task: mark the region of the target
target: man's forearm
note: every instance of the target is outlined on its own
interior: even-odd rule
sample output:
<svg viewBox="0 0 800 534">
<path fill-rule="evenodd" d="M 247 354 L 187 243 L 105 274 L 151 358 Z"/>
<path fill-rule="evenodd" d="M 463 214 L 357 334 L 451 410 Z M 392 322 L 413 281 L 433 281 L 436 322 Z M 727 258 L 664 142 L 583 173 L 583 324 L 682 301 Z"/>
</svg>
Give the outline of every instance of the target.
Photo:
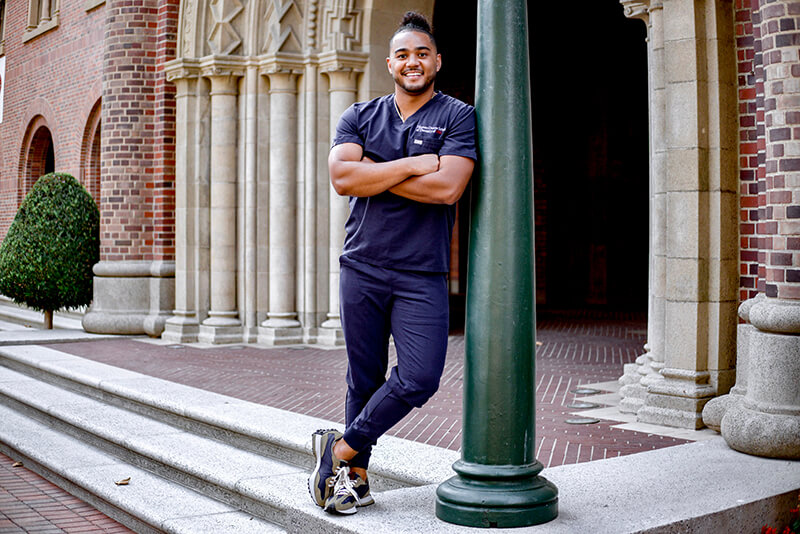
<svg viewBox="0 0 800 534">
<path fill-rule="evenodd" d="M 440 165 L 440 169 L 433 173 L 411 177 L 391 187 L 389 191 L 395 194 L 418 202 L 434 204 L 453 204 L 459 200 L 471 176 L 475 163 L 470 159 L 457 156 L 443 156 Z"/>
<path fill-rule="evenodd" d="M 379 163 L 372 162 L 368 160 L 358 161 L 341 161 L 331 165 L 331 174 L 336 173 L 336 178 L 333 182 L 335 190 L 341 195 L 360 197 L 374 196 L 387 190 L 411 176 L 411 168 L 404 160 L 397 160 Z"/>
</svg>

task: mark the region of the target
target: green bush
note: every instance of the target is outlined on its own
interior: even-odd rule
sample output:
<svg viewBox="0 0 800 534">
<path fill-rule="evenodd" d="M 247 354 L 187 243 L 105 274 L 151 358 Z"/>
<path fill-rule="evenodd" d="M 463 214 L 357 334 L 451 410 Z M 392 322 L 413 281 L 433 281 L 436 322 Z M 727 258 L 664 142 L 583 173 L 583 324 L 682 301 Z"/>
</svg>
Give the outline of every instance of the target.
<svg viewBox="0 0 800 534">
<path fill-rule="evenodd" d="M 99 261 L 99 211 L 93 199 L 74 177 L 61 173 L 51 173 L 40 178 L 25 198 L 0 248 L 0 292 L 20 304 L 24 304 L 51 317 L 53 311 L 78 307 L 90 304 L 92 297 L 92 266 Z"/>
</svg>

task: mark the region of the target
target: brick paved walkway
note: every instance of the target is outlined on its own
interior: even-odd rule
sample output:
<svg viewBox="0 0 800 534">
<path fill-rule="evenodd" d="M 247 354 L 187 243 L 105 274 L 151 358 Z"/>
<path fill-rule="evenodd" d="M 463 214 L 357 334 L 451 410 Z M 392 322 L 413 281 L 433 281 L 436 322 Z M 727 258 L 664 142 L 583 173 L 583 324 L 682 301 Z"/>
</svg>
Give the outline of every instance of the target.
<svg viewBox="0 0 800 534">
<path fill-rule="evenodd" d="M 248 346 L 200 348 L 183 345 L 161 345 L 133 339 L 113 340 L 53 345 L 55 349 L 175 382 L 212 391 L 245 400 L 343 423 L 344 414 L 346 350 L 307 347 L 259 348 Z M 607 421 L 581 426 L 565 423 L 576 410 L 567 407 L 577 397 L 572 391 L 582 385 L 616 380 L 622 374 L 623 364 L 633 362 L 642 350 L 646 326 L 642 316 L 619 315 L 613 318 L 567 315 L 541 316 L 536 330 L 538 340 L 536 401 L 537 415 L 537 459 L 547 467 L 600 459 L 685 443 L 683 440 L 614 428 L 615 422 Z M 458 451 L 461 439 L 462 378 L 464 363 L 464 336 L 451 336 L 447 360 L 439 392 L 422 408 L 413 412 L 390 431 L 392 435 Z"/>
<path fill-rule="evenodd" d="M 93 532 L 114 534 L 133 532 L 24 467 L 13 467 L 15 461 L 0 453 L 0 534 L 23 533 L 51 534 L 60 533 L 89 533 Z"/>
</svg>

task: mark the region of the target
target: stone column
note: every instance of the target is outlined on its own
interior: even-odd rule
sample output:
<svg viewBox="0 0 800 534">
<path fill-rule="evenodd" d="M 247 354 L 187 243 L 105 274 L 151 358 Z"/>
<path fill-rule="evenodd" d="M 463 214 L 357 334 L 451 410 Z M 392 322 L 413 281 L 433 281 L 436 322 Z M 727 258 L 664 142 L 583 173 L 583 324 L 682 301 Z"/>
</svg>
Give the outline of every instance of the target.
<svg viewBox="0 0 800 534">
<path fill-rule="evenodd" d="M 797 54 L 795 21 L 800 5 L 797 1 L 779 0 L 760 5 L 760 45 L 764 61 L 764 125 L 766 129 L 766 204 L 763 214 L 759 211 L 758 233 L 762 236 L 759 255 L 764 267 L 764 298 L 752 306 L 749 316 L 751 324 L 757 329 L 750 333 L 747 391 L 741 403 L 731 407 L 722 418 L 721 433 L 732 448 L 747 453 L 771 457 L 800 459 L 800 127 L 800 59 Z"/>
<path fill-rule="evenodd" d="M 236 202 L 237 198 L 237 133 L 238 111 L 237 106 L 238 84 L 241 73 L 222 72 L 215 69 L 206 75 L 211 84 L 210 100 L 211 106 L 210 208 L 210 311 L 200 327 L 198 341 L 210 343 L 228 343 L 241 341 L 242 332 L 236 300 L 237 292 Z"/>
<path fill-rule="evenodd" d="M 257 249 L 258 243 L 257 212 L 258 106 L 258 88 L 259 76 L 257 67 L 253 66 L 247 68 L 245 75 L 244 111 L 244 182 L 242 219 L 244 232 L 243 241 L 244 250 L 243 261 L 243 276 L 242 293 L 244 337 L 245 342 L 255 341 L 257 336 Z"/>
<path fill-rule="evenodd" d="M 177 69 L 168 71 L 168 80 L 175 84 L 177 90 L 176 97 L 176 151 L 175 158 L 176 172 L 175 211 L 176 233 L 175 302 L 172 318 L 167 319 L 162 338 L 175 343 L 196 342 L 199 329 L 195 297 L 196 273 L 197 267 L 196 262 L 194 237 L 195 233 L 194 201 L 195 185 L 194 133 L 198 126 L 196 122 L 198 72 L 184 71 L 178 65 Z"/>
<path fill-rule="evenodd" d="M 339 303 L 339 261 L 345 237 L 345 223 L 349 214 L 349 198 L 338 195 L 329 184 L 329 212 L 330 216 L 329 229 L 329 292 L 327 320 L 321 324 L 319 342 L 328 345 L 344 345 L 344 340 L 341 325 Z M 360 55 L 354 58 L 352 54 L 348 54 L 349 62 L 342 52 L 327 52 L 320 56 L 322 72 L 329 78 L 330 110 L 330 140 L 333 141 L 339 119 L 346 109 L 357 100 L 357 84 L 360 72 L 367 61 L 359 59 Z"/>
<path fill-rule="evenodd" d="M 648 50 L 650 149 L 649 256 L 649 278 L 647 342 L 645 346 L 645 353 L 638 357 L 635 363 L 626 365 L 624 375 L 620 378 L 622 399 L 619 406 L 621 412 L 636 413 L 643 404 L 649 384 L 662 378 L 658 371 L 663 367 L 664 349 L 665 238 L 666 232 L 665 203 L 665 172 L 664 133 L 665 99 L 663 5 L 660 0 L 634 1 L 622 0 L 626 17 L 642 19 L 648 26 L 647 42 Z"/>
<path fill-rule="evenodd" d="M 269 244 L 269 307 L 266 319 L 259 328 L 258 342 L 270 345 L 298 343 L 302 341 L 302 328 L 297 316 L 297 159 L 297 74 L 290 70 L 273 70 L 268 73 L 270 85 L 270 143 Z"/>
<path fill-rule="evenodd" d="M 664 0 L 665 130 L 665 211 L 666 227 L 664 347 L 665 366 L 659 371 L 663 377 L 647 385 L 647 396 L 636 417 L 641 422 L 689 428 L 703 427 L 701 412 L 706 402 L 719 392 L 727 392 L 733 381 L 734 350 L 738 280 L 737 249 L 737 185 L 735 169 L 737 119 L 724 112 L 724 103 L 735 99 L 735 64 L 726 51 L 733 48 L 732 6 L 728 3 L 716 3 L 711 7 L 688 0 Z"/>
</svg>

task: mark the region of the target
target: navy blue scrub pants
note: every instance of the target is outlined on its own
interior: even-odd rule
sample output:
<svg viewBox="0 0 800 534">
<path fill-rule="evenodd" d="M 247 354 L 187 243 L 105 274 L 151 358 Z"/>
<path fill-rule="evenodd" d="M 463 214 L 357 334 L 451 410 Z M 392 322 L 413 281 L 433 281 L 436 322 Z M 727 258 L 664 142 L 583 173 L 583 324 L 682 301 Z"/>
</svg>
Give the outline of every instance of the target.
<svg viewBox="0 0 800 534">
<path fill-rule="evenodd" d="M 360 453 L 348 463 L 353 467 L 367 468 L 372 448 L 377 439 L 409 413 L 415 407 L 421 407 L 438 389 L 446 355 L 449 315 L 446 274 L 388 269 L 342 257 L 341 261 L 340 282 L 340 311 L 348 358 L 345 443 Z M 397 356 L 397 363 L 387 380 L 388 346 L 390 333 L 394 339 Z"/>
</svg>

